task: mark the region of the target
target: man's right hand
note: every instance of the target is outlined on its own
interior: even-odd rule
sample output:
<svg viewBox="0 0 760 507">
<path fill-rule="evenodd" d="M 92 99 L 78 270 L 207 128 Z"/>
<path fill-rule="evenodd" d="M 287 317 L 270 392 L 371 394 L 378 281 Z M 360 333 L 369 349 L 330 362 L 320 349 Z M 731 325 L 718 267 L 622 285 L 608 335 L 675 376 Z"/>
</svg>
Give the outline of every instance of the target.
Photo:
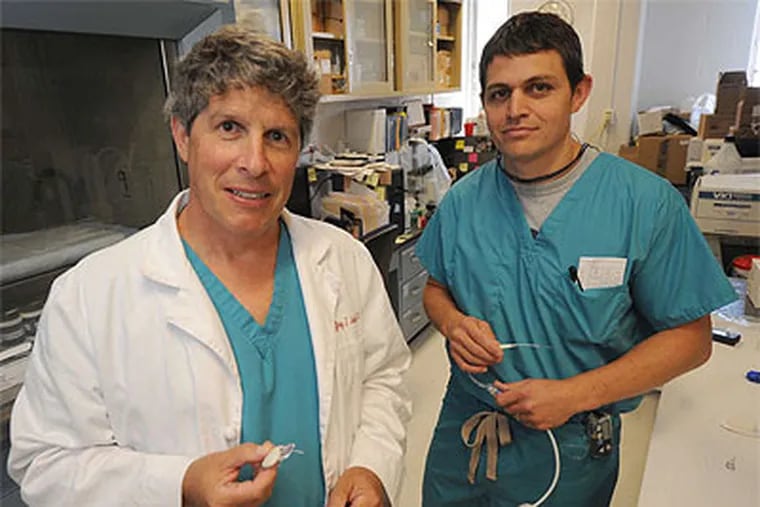
<svg viewBox="0 0 760 507">
<path fill-rule="evenodd" d="M 464 315 L 458 318 L 454 322 L 447 325 L 443 331 L 449 341 L 451 354 L 455 362 L 462 371 L 470 373 L 483 373 L 487 370 L 487 366 L 501 362 L 504 354 L 490 326 L 487 322 L 471 316 Z"/>
<path fill-rule="evenodd" d="M 183 505 L 189 507 L 235 507 L 239 506 L 256 507 L 267 501 L 271 495 L 277 473 L 277 466 L 267 469 L 261 468 L 260 464 L 273 445 L 268 442 L 262 445 L 244 443 L 228 450 L 209 454 L 193 461 L 188 468 L 183 479 L 182 486 Z M 254 480 L 238 481 L 239 470 L 247 464 L 253 465 L 255 472 Z"/>
</svg>

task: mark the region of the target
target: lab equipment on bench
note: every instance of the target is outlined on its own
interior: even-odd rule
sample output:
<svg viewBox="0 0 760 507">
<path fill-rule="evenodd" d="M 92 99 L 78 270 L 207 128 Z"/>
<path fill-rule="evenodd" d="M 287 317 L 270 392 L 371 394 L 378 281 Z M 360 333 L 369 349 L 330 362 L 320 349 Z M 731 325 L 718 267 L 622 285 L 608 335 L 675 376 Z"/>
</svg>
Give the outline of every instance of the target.
<svg viewBox="0 0 760 507">
<path fill-rule="evenodd" d="M 746 174 L 723 174 L 705 175 L 698 178 L 691 194 L 691 213 L 717 259 L 722 263 L 721 243 L 727 240 L 734 241 L 739 237 L 744 241 L 758 241 L 760 237 L 760 173 L 750 173 Z"/>
<path fill-rule="evenodd" d="M 704 175 L 698 179 L 692 194 L 691 207 L 692 214 L 703 233 L 737 235 L 755 237 L 760 236 L 760 173 L 756 174 L 728 174 Z"/>
</svg>

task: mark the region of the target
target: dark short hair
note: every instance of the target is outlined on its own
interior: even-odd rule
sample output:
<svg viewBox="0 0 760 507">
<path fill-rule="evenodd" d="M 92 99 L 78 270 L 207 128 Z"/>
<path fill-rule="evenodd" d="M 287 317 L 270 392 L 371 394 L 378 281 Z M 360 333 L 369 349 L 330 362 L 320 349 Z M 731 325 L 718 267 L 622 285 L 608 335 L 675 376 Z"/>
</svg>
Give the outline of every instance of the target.
<svg viewBox="0 0 760 507">
<path fill-rule="evenodd" d="M 207 106 L 212 96 L 225 93 L 230 88 L 261 86 L 284 100 L 299 123 L 301 147 L 308 141 L 320 95 L 318 88 L 318 78 L 313 67 L 304 55 L 270 39 L 265 35 L 238 25 L 227 25 L 200 40 L 176 66 L 171 91 L 164 108 L 167 118 L 176 117 L 189 132 L 195 119 Z"/>
<path fill-rule="evenodd" d="M 501 55 L 509 57 L 534 53 L 542 51 L 555 50 L 560 54 L 572 91 L 584 77 L 582 49 L 578 35 L 571 26 L 555 14 L 531 11 L 517 14 L 508 19 L 494 34 L 487 43 L 483 50 L 480 61 L 479 70 L 481 89 L 481 97 L 485 90 L 487 69 L 495 57 Z"/>
</svg>

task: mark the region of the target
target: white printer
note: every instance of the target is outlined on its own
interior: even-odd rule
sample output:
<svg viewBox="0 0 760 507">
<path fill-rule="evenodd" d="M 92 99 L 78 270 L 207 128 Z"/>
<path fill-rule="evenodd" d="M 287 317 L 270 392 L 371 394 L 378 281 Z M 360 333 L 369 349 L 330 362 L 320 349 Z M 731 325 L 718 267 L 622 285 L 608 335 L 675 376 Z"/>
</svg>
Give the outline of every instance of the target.
<svg viewBox="0 0 760 507">
<path fill-rule="evenodd" d="M 747 173 L 745 174 L 718 174 L 701 176 L 697 181 L 692 192 L 691 205 L 691 212 L 702 232 L 706 234 L 713 234 L 752 237 L 760 237 L 760 173 Z"/>
</svg>

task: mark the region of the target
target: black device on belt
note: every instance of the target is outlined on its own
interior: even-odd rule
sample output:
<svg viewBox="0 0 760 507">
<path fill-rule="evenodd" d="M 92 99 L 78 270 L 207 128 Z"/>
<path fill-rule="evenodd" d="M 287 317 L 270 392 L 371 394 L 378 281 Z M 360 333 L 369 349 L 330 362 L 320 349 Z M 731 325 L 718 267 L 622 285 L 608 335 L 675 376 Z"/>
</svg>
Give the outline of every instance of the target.
<svg viewBox="0 0 760 507">
<path fill-rule="evenodd" d="M 589 442 L 589 451 L 592 458 L 602 458 L 611 454 L 613 450 L 613 425 L 612 416 L 608 413 L 600 411 L 594 411 L 588 413 L 585 419 L 585 427 Z"/>
</svg>

